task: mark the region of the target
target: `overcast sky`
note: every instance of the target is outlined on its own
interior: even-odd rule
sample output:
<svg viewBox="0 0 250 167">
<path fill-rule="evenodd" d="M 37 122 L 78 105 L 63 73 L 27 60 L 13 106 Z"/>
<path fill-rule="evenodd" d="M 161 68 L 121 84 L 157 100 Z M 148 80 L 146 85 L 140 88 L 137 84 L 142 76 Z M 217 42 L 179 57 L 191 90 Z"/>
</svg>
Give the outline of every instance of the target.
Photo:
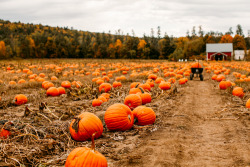
<svg viewBox="0 0 250 167">
<path fill-rule="evenodd" d="M 172 35 L 177 37 L 186 35 L 187 30 L 191 31 L 193 26 L 196 26 L 196 31 L 198 31 L 198 26 L 201 25 L 204 31 L 207 32 L 211 30 L 226 33 L 232 26 L 234 34 L 236 29 L 236 25 L 239 24 L 242 26 L 245 36 L 247 36 L 247 30 L 250 30 L 250 0 L 166 0 L 0 0 L 0 19 L 8 20 L 12 22 L 18 22 L 40 24 L 52 26 L 67 27 L 85 31 L 96 32 L 108 32 L 109 30 L 114 34 L 119 28 L 125 34 L 129 33 L 131 36 L 133 28 L 136 36 L 142 36 L 143 34 L 150 35 L 152 27 L 156 32 L 159 25 L 161 29 L 161 36 L 164 36 L 165 31 L 168 35 Z"/>
</svg>

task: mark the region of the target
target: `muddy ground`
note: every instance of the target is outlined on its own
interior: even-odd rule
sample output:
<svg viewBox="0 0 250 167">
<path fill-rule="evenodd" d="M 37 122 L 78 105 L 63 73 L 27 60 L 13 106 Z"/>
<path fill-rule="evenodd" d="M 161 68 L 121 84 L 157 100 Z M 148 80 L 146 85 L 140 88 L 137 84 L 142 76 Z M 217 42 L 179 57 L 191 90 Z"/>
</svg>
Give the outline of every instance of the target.
<svg viewBox="0 0 250 167">
<path fill-rule="evenodd" d="M 151 167 L 180 166 L 250 166 L 250 120 L 249 111 L 240 99 L 218 89 L 218 83 L 215 83 L 209 79 L 211 76 L 207 74 L 204 81 L 200 81 L 196 78 L 182 86 L 178 85 L 176 89 L 163 93 L 155 87 L 152 92 L 152 103 L 145 105 L 152 108 L 156 112 L 157 118 L 155 124 L 142 129 L 134 128 L 125 132 L 109 132 L 104 124 L 103 136 L 96 140 L 96 149 L 104 155 L 108 161 L 109 167 Z M 5 100 L 5 104 L 1 104 L 0 117 L 2 121 L 8 120 L 13 122 L 12 128 L 12 135 L 7 139 L 1 139 L 0 146 L 0 166 L 36 166 L 40 167 L 51 166 L 64 166 L 68 154 L 75 148 L 81 146 L 85 146 L 90 147 L 91 141 L 81 142 L 76 142 L 71 139 L 68 128 L 71 121 L 74 117 L 84 111 L 92 112 L 99 116 L 104 123 L 103 117 L 106 109 L 112 104 L 119 102 L 123 103 L 124 98 L 129 90 L 129 82 L 124 84 L 123 88 L 113 91 L 111 100 L 99 107 L 91 107 L 91 102 L 86 95 L 73 96 L 72 94 L 58 97 L 46 97 L 44 90 L 30 89 L 26 90 L 31 102 L 23 106 L 15 106 Z M 39 106 L 42 102 L 46 102 L 48 107 L 39 112 Z M 28 107 L 29 111 L 25 113 L 25 107 Z M 22 92 L 15 87 L 15 92 Z"/>
</svg>

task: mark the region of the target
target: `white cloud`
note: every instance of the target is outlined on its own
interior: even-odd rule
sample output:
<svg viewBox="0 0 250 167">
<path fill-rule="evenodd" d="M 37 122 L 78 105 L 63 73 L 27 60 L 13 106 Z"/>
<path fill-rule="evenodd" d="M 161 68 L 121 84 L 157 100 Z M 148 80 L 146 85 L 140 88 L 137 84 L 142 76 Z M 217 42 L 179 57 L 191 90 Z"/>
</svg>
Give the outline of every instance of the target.
<svg viewBox="0 0 250 167">
<path fill-rule="evenodd" d="M 198 30 L 198 26 L 201 25 L 205 31 L 217 31 L 226 32 L 231 27 L 235 28 L 237 24 L 241 24 L 246 35 L 247 30 L 250 29 L 250 24 L 249 20 L 250 12 L 249 8 L 250 4 L 250 0 L 177 0 L 173 1 L 165 0 L 86 0 L 30 0 L 0 0 L 0 15 L 2 19 L 13 21 L 20 21 L 26 23 L 42 24 L 54 26 L 69 27 L 73 27 L 80 30 L 96 32 L 108 32 L 110 29 L 113 34 L 116 30 L 121 29 L 124 34 L 131 33 L 133 28 L 137 36 L 141 36 L 145 33 L 149 35 L 152 27 L 156 30 L 157 26 L 161 27 L 162 36 L 166 31 L 168 35 L 181 36 L 185 36 L 187 29 L 191 30 L 193 26 L 197 26 L 196 30 Z"/>
</svg>

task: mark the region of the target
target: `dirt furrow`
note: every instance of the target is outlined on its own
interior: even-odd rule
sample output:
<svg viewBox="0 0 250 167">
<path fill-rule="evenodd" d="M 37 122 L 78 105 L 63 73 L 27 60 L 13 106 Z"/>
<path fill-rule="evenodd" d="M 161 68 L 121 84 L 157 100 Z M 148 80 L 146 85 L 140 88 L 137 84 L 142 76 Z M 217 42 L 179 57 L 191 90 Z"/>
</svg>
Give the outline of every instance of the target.
<svg viewBox="0 0 250 167">
<path fill-rule="evenodd" d="M 241 120 L 229 119 L 216 119 L 216 113 L 222 110 L 224 102 L 217 90 L 213 86 L 211 82 L 207 81 L 202 81 L 204 82 L 193 80 L 195 81 L 189 81 L 189 86 L 185 88 L 182 96 L 176 102 L 176 107 L 173 108 L 173 115 L 164 119 L 164 124 L 169 125 L 158 131 L 153 133 L 144 140 L 140 145 L 140 146 L 127 155 L 127 161 L 122 162 L 118 165 L 125 166 L 159 167 L 170 166 L 246 166 L 250 165 L 250 136 L 248 124 L 242 124 Z"/>
</svg>

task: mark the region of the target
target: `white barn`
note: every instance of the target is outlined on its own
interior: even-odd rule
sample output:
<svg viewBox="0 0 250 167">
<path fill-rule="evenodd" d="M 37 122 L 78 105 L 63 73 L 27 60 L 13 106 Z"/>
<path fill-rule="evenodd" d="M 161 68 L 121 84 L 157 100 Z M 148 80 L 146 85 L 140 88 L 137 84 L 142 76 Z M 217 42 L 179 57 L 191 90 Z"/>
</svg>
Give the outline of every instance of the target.
<svg viewBox="0 0 250 167">
<path fill-rule="evenodd" d="M 244 60 L 245 58 L 245 51 L 243 50 L 235 50 L 234 53 L 234 60 Z M 247 52 L 248 54 L 248 51 Z"/>
</svg>

